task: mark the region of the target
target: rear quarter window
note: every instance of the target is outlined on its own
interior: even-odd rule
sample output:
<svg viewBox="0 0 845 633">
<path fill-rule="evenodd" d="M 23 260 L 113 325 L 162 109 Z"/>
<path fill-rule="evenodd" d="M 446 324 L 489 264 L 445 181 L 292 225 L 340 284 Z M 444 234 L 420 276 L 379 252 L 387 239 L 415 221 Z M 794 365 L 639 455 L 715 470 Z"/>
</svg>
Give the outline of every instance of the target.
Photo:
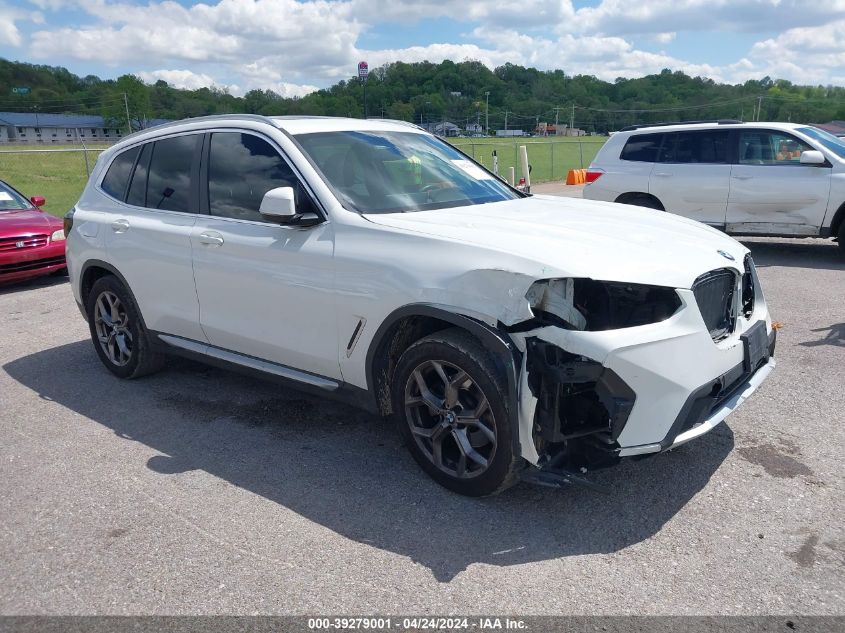
<svg viewBox="0 0 845 633">
<path fill-rule="evenodd" d="M 640 134 L 629 137 L 620 155 L 621 160 L 644 162 L 656 162 L 658 154 L 664 134 Z"/>
<path fill-rule="evenodd" d="M 112 162 L 101 184 L 101 188 L 110 196 L 118 200 L 123 201 L 125 197 L 130 176 L 139 152 L 139 147 L 134 147 L 117 155 Z"/>
</svg>

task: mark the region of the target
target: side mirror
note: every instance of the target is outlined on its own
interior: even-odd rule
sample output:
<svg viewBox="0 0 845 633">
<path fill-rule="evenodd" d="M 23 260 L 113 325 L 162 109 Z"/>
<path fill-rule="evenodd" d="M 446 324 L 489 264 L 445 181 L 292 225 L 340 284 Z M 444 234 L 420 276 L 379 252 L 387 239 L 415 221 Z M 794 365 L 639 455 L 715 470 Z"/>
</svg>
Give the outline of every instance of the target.
<svg viewBox="0 0 845 633">
<path fill-rule="evenodd" d="M 293 187 L 279 187 L 266 192 L 260 205 L 259 211 L 261 215 L 266 216 L 281 223 L 289 221 L 296 216 L 295 201 L 295 193 Z"/>
<path fill-rule="evenodd" d="M 808 150 L 801 153 L 800 160 L 800 164 L 809 165 L 824 165 L 828 162 L 820 150 Z"/>
<path fill-rule="evenodd" d="M 303 227 L 313 226 L 322 222 L 321 218 L 314 212 L 297 213 L 295 206 L 295 193 L 293 187 L 279 187 L 266 192 L 260 205 L 259 212 L 268 219 L 273 220 L 281 224 L 288 224 Z"/>
<path fill-rule="evenodd" d="M 46 203 L 46 199 L 42 196 L 34 196 L 30 198 L 30 200 L 34 206 L 41 208 Z"/>
</svg>

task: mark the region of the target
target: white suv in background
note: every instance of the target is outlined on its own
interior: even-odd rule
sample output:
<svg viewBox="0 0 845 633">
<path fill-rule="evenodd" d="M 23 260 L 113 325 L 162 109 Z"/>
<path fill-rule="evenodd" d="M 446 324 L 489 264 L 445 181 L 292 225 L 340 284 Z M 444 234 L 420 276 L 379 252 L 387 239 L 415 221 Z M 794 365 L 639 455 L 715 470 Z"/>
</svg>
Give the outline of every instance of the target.
<svg viewBox="0 0 845 633">
<path fill-rule="evenodd" d="M 438 482 L 462 494 L 487 495 L 510 485 L 519 475 L 552 484 L 577 481 L 582 468 L 608 466 L 625 457 L 662 452 L 704 434 L 726 418 L 773 371 L 775 334 L 749 251 L 730 237 L 687 219 L 604 203 L 522 194 L 447 144 L 414 126 L 396 121 L 231 115 L 182 121 L 139 132 L 103 152 L 78 203 L 66 219 L 68 267 L 74 296 L 89 325 L 94 348 L 107 369 L 120 378 L 135 378 L 162 368 L 163 353 L 180 354 L 256 374 L 392 415 L 415 460 Z"/>
<path fill-rule="evenodd" d="M 845 141 L 813 126 L 787 123 L 744 123 L 737 121 L 709 122 L 630 127 L 612 135 L 589 167 L 584 195 L 587 199 L 611 201 L 663 210 L 706 223 L 733 235 L 812 237 L 835 237 L 845 252 Z"/>
</svg>

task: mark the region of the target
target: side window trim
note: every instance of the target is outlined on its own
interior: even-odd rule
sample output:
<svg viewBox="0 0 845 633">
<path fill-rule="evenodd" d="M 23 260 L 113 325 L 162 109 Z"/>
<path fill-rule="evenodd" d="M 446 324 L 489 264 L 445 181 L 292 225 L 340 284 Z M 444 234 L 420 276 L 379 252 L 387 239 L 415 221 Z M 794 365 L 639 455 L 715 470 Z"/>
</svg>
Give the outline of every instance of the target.
<svg viewBox="0 0 845 633">
<path fill-rule="evenodd" d="M 130 175 L 125 185 L 123 195 L 121 199 L 122 202 L 126 202 L 130 186 L 131 183 L 134 177 L 136 167 L 143 151 L 143 145 L 138 146 L 138 151 L 133 162 L 132 167 L 130 171 Z M 131 147 L 130 150 L 125 151 L 131 151 Z"/>
<path fill-rule="evenodd" d="M 208 171 L 210 151 L 211 132 L 204 132 L 203 137 L 199 164 L 198 181 L 198 195 L 200 214 L 206 215 L 210 215 L 210 208 L 208 190 Z"/>
<path fill-rule="evenodd" d="M 286 152 L 273 139 L 258 131 L 251 129 L 231 127 L 224 128 L 214 128 L 206 130 L 203 144 L 202 167 L 199 173 L 200 181 L 200 202 L 204 204 L 201 213 L 210 215 L 210 203 L 208 193 L 208 171 L 210 160 L 211 135 L 215 133 L 228 133 L 248 134 L 266 142 L 282 159 L 290 169 L 305 192 L 309 197 L 318 215 L 323 223 L 328 222 L 328 214 L 308 182 L 302 175 L 300 171 L 289 158 Z M 218 219 L 265 225 L 284 226 L 269 221 L 253 220 L 220 216 L 212 216 Z"/>
<path fill-rule="evenodd" d="M 128 196 L 137 173 L 137 169 L 141 161 L 141 158 L 145 156 L 146 147 L 150 147 L 150 151 L 146 153 L 146 168 L 149 169 L 149 164 L 152 153 L 152 147 L 153 141 L 139 145 L 139 152 L 133 167 L 125 192 L 123 202 L 131 206 L 137 206 L 128 202 Z M 146 190 L 147 184 L 145 181 L 144 186 L 144 204 L 141 208 L 145 208 L 146 200 Z"/>
<path fill-rule="evenodd" d="M 190 212 L 197 214 L 204 214 L 202 203 L 200 196 L 200 184 L 201 162 L 207 135 L 207 133 L 198 134 L 199 138 L 195 149 L 190 170 L 189 199 L 193 204 Z"/>
</svg>

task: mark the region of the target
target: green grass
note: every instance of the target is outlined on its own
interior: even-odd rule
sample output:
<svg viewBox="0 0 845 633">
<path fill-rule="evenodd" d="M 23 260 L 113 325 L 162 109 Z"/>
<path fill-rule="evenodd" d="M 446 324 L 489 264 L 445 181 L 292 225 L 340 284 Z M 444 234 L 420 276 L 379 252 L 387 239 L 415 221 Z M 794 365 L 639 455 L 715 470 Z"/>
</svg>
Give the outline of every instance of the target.
<svg viewBox="0 0 845 633">
<path fill-rule="evenodd" d="M 1 145 L 0 150 L 0 180 L 4 180 L 29 197 L 39 195 L 48 199 L 44 209 L 59 218 L 76 203 L 87 180 L 84 152 L 35 152 L 1 153 L 9 150 L 66 149 L 70 146 L 32 145 Z M 568 169 L 587 167 L 605 141 L 606 137 L 536 137 L 511 139 L 487 138 L 455 138 L 448 141 L 492 170 L 492 151 L 497 151 L 499 162 L 499 173 L 506 178 L 509 167 L 514 166 L 516 181 L 521 176 L 517 161 L 519 145 L 526 145 L 533 183 L 565 180 Z M 89 168 L 92 169 L 99 151 L 88 151 Z M 105 145 L 94 145 L 95 149 L 105 149 Z"/>
<path fill-rule="evenodd" d="M 518 148 L 521 144 L 526 146 L 531 173 L 531 183 L 555 181 L 564 181 L 569 170 L 587 167 L 607 138 L 603 137 L 533 137 L 512 139 L 496 138 L 455 138 L 448 141 L 491 170 L 493 165 L 492 151 L 497 151 L 500 176 L 508 177 L 508 167 L 515 167 L 515 178 L 518 182 L 521 175 L 518 163 Z"/>
<path fill-rule="evenodd" d="M 57 217 L 61 217 L 76 203 L 87 180 L 84 152 L 61 152 L 51 153 L 39 152 L 1 153 L 14 149 L 56 149 L 56 146 L 10 146 L 2 145 L 0 149 L 0 180 L 4 180 L 28 197 L 41 195 L 47 200 L 44 210 Z M 92 168 L 100 151 L 88 151 L 89 168 Z"/>
</svg>

